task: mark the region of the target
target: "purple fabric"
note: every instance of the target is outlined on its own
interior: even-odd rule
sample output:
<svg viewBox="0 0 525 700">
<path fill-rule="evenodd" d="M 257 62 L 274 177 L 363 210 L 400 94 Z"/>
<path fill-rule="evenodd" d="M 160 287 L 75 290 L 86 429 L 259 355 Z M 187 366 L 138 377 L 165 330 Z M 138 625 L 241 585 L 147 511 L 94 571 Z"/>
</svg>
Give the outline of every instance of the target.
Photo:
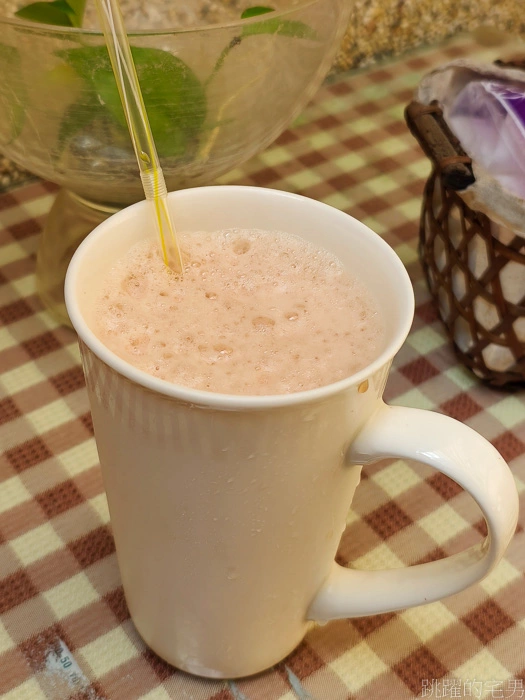
<svg viewBox="0 0 525 700">
<path fill-rule="evenodd" d="M 506 109 L 506 110 L 514 119 L 523 132 L 525 134 L 525 85 L 521 90 L 517 87 L 491 82 L 484 85 L 487 91 L 494 95 Z"/>
</svg>

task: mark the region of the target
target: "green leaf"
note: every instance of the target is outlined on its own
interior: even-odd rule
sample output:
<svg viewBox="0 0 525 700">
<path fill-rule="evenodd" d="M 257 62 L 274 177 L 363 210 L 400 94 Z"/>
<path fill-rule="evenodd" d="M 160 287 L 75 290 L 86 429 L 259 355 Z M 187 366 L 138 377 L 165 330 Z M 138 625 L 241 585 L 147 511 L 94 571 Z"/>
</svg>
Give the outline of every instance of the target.
<svg viewBox="0 0 525 700">
<path fill-rule="evenodd" d="M 73 14 L 73 11 L 71 6 L 67 0 L 55 0 L 52 2 L 46 3 L 65 13 L 69 14 Z"/>
<path fill-rule="evenodd" d="M 249 18 L 270 12 L 274 12 L 276 10 L 273 8 L 261 6 L 254 6 L 243 11 L 241 15 L 241 19 Z"/>
<path fill-rule="evenodd" d="M 255 23 L 246 25 L 243 29 L 241 36 L 244 37 L 263 34 L 273 34 L 296 38 L 304 38 L 316 40 L 318 38 L 316 32 L 304 23 L 296 20 L 285 20 L 277 18 L 272 18 Z"/>
<path fill-rule="evenodd" d="M 17 17 L 39 23 L 61 26 L 65 26 L 70 27 L 74 26 L 70 14 L 63 9 L 64 3 L 60 0 L 56 0 L 53 2 L 39 2 L 33 3 L 22 8 L 15 13 Z"/>
<path fill-rule="evenodd" d="M 150 124 L 159 156 L 185 158 L 193 152 L 206 117 L 206 96 L 202 85 L 191 69 L 179 58 L 159 49 L 132 47 L 132 52 Z M 101 104 L 107 119 L 127 132 L 126 121 L 107 50 L 104 46 L 78 48 L 57 52 L 77 73 L 84 80 L 85 90 L 82 99 L 84 113 L 92 106 L 93 118 L 98 115 Z M 66 114 L 61 129 L 65 140 L 75 133 L 73 110 L 70 115 Z M 78 130 L 84 128 L 83 123 Z"/>
<path fill-rule="evenodd" d="M 19 18 L 45 24 L 49 24 L 58 26 L 81 27 L 85 5 L 85 0 L 54 0 L 51 2 L 38 2 L 32 3 L 18 10 L 15 14 Z"/>
<path fill-rule="evenodd" d="M 81 27 L 85 8 L 86 0 L 67 0 L 72 12 L 72 17 L 75 27 Z"/>
<path fill-rule="evenodd" d="M 317 40 L 317 33 L 307 25 L 299 21 L 289 20 L 281 20 L 277 18 L 274 18 L 255 23 L 251 23 L 243 27 L 241 35 L 233 38 L 229 44 L 223 49 L 216 62 L 213 69 L 205 83 L 206 87 L 212 82 L 231 51 L 240 44 L 243 38 L 250 36 L 265 34 L 275 34 L 298 38 L 307 38 Z M 241 19 L 246 19 L 274 12 L 276 11 L 272 8 L 263 6 L 254 6 L 243 11 L 241 15 Z"/>
<path fill-rule="evenodd" d="M 262 34 L 274 34 L 298 38 L 318 39 L 316 33 L 307 25 L 302 22 L 295 20 L 284 20 L 277 18 L 272 18 L 256 23 L 251 23 L 244 27 L 240 37 Z M 245 19 L 254 17 L 276 11 L 272 8 L 264 6 L 254 6 L 244 10 L 241 15 L 241 19 Z"/>
<path fill-rule="evenodd" d="M 21 61 L 19 51 L 14 47 L 0 43 L 0 73 L 3 77 L 0 81 L 0 119 L 5 113 L 10 129 L 10 134 L 7 141 L 2 144 L 7 145 L 18 138 L 22 130 L 25 121 L 27 96 L 21 72 Z"/>
</svg>

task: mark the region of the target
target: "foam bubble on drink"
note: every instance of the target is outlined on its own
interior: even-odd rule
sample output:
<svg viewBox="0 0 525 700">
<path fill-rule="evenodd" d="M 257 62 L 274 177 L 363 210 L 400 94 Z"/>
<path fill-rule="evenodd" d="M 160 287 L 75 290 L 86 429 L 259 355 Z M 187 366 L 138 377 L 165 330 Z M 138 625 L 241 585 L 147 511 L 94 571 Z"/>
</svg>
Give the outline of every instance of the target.
<svg viewBox="0 0 525 700">
<path fill-rule="evenodd" d="M 383 336 L 383 324 L 374 301 L 362 283 L 350 277 L 336 257 L 298 237 L 278 232 L 232 230 L 211 233 L 201 232 L 180 235 L 181 250 L 186 263 L 182 280 L 164 266 L 155 242 L 147 241 L 137 244 L 114 266 L 97 303 L 97 334 L 104 344 L 129 363 L 150 374 L 177 384 L 212 392 L 255 395 L 290 393 L 326 385 L 347 377 L 364 367 L 379 354 Z"/>
</svg>

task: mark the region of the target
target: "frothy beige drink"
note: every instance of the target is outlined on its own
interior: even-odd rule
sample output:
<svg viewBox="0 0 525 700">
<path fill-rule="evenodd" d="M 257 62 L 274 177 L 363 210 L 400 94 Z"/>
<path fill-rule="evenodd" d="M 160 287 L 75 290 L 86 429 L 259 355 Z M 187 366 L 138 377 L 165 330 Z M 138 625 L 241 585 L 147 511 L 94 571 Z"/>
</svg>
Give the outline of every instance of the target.
<svg viewBox="0 0 525 700">
<path fill-rule="evenodd" d="M 257 395 L 291 393 L 323 386 L 347 377 L 366 366 L 379 354 L 383 337 L 383 323 L 374 300 L 361 282 L 349 275 L 335 256 L 298 237 L 283 233 L 252 230 L 228 230 L 212 233 L 193 233 L 180 236 L 182 250 L 188 263 L 182 280 L 165 269 L 155 241 L 137 243 L 111 270 L 97 304 L 97 335 L 113 351 L 134 366 L 157 377 L 192 388 L 222 393 Z"/>
</svg>

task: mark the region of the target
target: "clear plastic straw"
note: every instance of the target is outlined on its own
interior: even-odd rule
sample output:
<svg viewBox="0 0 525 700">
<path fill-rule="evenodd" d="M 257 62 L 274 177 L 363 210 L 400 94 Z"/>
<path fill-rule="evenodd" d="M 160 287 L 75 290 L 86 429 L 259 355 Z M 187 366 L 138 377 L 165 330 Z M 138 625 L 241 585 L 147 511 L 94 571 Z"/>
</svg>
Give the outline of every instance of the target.
<svg viewBox="0 0 525 700">
<path fill-rule="evenodd" d="M 146 199 L 152 204 L 156 224 L 160 240 L 162 257 L 166 265 L 175 272 L 182 274 L 183 266 L 179 247 L 167 204 L 167 189 L 154 142 L 124 23 L 119 0 L 95 0 L 120 96 L 137 159 Z"/>
</svg>

